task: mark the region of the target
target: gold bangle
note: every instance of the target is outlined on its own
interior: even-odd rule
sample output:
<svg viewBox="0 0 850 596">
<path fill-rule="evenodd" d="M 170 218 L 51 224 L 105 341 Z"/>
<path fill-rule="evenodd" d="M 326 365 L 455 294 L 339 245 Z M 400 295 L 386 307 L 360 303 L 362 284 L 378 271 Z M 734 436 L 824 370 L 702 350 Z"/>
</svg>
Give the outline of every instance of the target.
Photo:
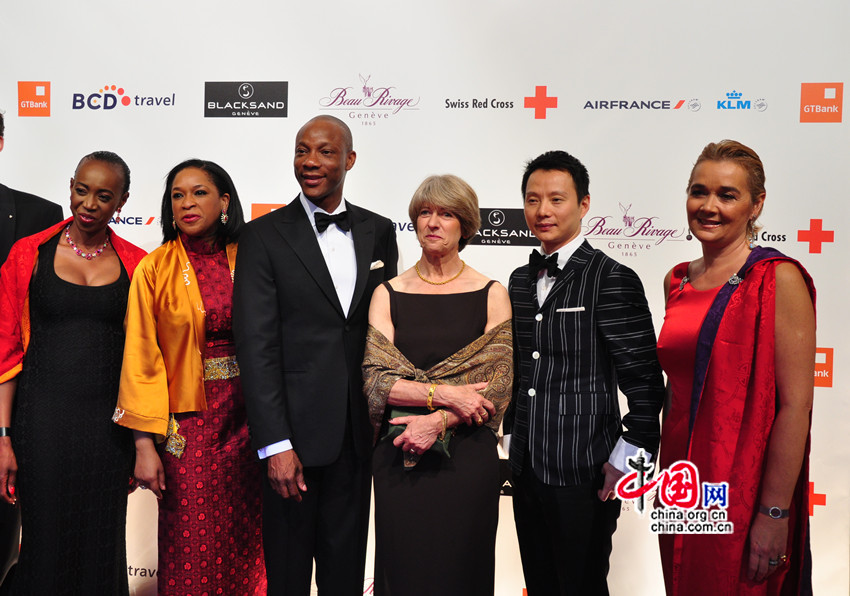
<svg viewBox="0 0 850 596">
<path fill-rule="evenodd" d="M 440 411 L 442 415 L 443 423 L 443 428 L 442 433 L 437 437 L 441 441 L 445 439 L 448 428 L 447 427 L 447 413 L 445 409 L 441 409 Z"/>
<path fill-rule="evenodd" d="M 430 411 L 434 411 L 435 409 L 433 405 L 433 399 L 437 385 L 436 383 L 432 383 L 429 389 L 426 402 L 427 407 Z"/>
</svg>

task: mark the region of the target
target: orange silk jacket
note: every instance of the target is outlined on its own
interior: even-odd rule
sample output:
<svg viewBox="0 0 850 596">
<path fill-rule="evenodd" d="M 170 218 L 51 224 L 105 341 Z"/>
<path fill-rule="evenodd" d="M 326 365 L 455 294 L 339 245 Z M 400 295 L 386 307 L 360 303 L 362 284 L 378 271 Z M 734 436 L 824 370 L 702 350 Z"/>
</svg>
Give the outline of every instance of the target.
<svg viewBox="0 0 850 596">
<path fill-rule="evenodd" d="M 132 281 L 125 324 L 126 336 L 117 407 L 113 419 L 119 425 L 165 437 L 167 431 L 169 414 L 206 410 L 204 386 L 203 347 L 205 342 L 204 307 L 196 276 L 180 238 L 159 247 L 142 260 Z M 228 262 L 233 275 L 237 247 L 235 243 L 226 246 Z"/>
</svg>

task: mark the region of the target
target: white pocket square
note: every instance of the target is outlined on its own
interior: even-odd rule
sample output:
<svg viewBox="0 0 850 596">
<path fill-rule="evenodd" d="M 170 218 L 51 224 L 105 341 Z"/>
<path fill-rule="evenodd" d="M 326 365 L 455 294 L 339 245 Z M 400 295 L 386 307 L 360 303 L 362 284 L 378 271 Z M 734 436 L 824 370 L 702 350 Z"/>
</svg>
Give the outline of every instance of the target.
<svg viewBox="0 0 850 596">
<path fill-rule="evenodd" d="M 562 308 L 556 309 L 556 312 L 560 313 L 581 312 L 585 311 L 585 307 L 581 306 L 576 307 Z"/>
<path fill-rule="evenodd" d="M 373 262 L 372 262 L 370 266 L 370 271 L 379 269 L 384 267 L 384 262 L 381 260 L 377 260 Z"/>
</svg>

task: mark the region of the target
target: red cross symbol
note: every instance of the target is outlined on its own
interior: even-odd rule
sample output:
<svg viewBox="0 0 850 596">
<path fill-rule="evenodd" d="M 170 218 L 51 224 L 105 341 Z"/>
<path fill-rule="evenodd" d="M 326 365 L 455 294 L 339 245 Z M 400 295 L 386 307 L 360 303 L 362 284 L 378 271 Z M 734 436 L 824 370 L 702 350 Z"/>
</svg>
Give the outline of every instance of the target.
<svg viewBox="0 0 850 596">
<path fill-rule="evenodd" d="M 546 119 L 547 114 L 546 111 L 549 108 L 557 108 L 558 99 L 556 96 L 552 97 L 547 97 L 547 86 L 536 86 L 535 96 L 527 97 L 524 98 L 524 108 L 534 108 L 535 112 L 535 119 Z"/>
<path fill-rule="evenodd" d="M 826 506 L 826 495 L 821 493 L 814 493 L 814 483 L 809 481 L 809 515 L 813 517 L 814 511 L 814 505 Z"/>
<path fill-rule="evenodd" d="M 798 242 L 809 242 L 809 252 L 820 254 L 821 252 L 822 243 L 830 242 L 834 242 L 834 231 L 829 231 L 823 230 L 823 224 L 822 219 L 810 219 L 810 230 L 798 230 Z"/>
</svg>

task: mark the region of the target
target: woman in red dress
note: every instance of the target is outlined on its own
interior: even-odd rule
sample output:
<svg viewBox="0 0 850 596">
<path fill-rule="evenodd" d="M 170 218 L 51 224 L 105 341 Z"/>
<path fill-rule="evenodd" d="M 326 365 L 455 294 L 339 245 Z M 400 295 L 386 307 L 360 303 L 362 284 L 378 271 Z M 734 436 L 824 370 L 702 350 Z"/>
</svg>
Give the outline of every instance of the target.
<svg viewBox="0 0 850 596">
<path fill-rule="evenodd" d="M 695 164 L 688 185 L 687 214 L 690 230 L 702 246 L 702 258 L 675 266 L 665 278 L 666 312 L 658 343 L 658 357 L 669 379 L 671 398 L 662 429 L 660 464 L 663 470 L 680 459 L 695 463 L 701 482 L 728 483 L 728 519 L 733 525 L 733 534 L 667 534 L 659 536 L 667 594 L 796 594 L 811 582 L 808 543 L 808 461 L 815 344 L 814 285 L 800 264 L 775 250 L 756 246 L 759 216 L 765 202 L 764 169 L 755 151 L 733 140 L 707 145 Z"/>
<path fill-rule="evenodd" d="M 251 447 L 231 327 L 231 300 L 237 236 L 245 220 L 232 179 L 220 166 L 208 161 L 190 160 L 177 165 L 168 175 L 162 205 L 163 245 L 142 260 L 131 288 L 126 322 L 127 334 L 118 403 L 113 420 L 134 430 L 136 449 L 135 477 L 141 488 L 151 490 L 159 500 L 159 552 L 158 585 L 160 594 L 265 594 L 266 585 L 261 536 L 261 472 Z"/>
</svg>

